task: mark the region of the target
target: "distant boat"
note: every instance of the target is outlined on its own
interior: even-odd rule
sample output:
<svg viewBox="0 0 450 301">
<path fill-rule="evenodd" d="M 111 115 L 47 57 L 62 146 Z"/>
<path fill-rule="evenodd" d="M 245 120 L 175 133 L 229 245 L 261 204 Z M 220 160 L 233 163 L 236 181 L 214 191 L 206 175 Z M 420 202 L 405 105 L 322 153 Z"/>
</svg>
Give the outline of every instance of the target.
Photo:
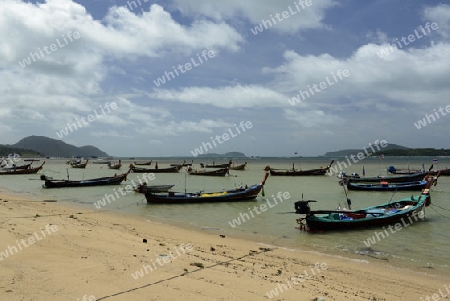
<svg viewBox="0 0 450 301">
<path fill-rule="evenodd" d="M 157 164 L 155 167 L 155 168 L 150 169 L 144 168 L 135 167 L 133 164 L 130 164 L 130 167 L 134 173 L 178 173 L 180 169 L 179 167 L 175 166 L 170 167 L 166 168 L 158 168 Z"/>
<path fill-rule="evenodd" d="M 247 162 L 244 163 L 236 166 L 230 166 L 229 169 L 232 170 L 245 170 L 246 166 L 247 166 Z"/>
<path fill-rule="evenodd" d="M 152 159 L 151 161 L 143 162 L 139 162 L 139 163 L 135 161 L 134 160 L 134 165 L 138 165 L 136 166 L 140 165 L 142 166 L 143 165 L 149 165 L 149 167 L 152 163 Z"/>
<path fill-rule="evenodd" d="M 314 176 L 325 175 L 329 170 L 334 161 L 333 159 L 330 164 L 328 166 L 315 169 L 303 170 L 298 170 L 294 168 L 294 164 L 293 163 L 293 168 L 290 170 L 284 170 L 270 168 L 270 174 L 273 176 Z"/>
<path fill-rule="evenodd" d="M 186 163 L 186 160 L 184 160 L 183 163 L 179 164 L 175 163 L 170 164 L 170 166 L 184 167 L 188 166 L 192 166 L 192 163 Z"/>
<path fill-rule="evenodd" d="M 92 161 L 93 164 L 110 164 L 111 162 L 110 160 L 100 159 L 98 160 Z"/>
<path fill-rule="evenodd" d="M 71 163 L 71 167 L 74 168 L 86 168 L 86 167 L 88 163 L 89 159 L 88 159 L 83 163 Z"/>
<path fill-rule="evenodd" d="M 124 181 L 131 170 L 123 174 L 111 176 L 112 177 L 104 177 L 85 180 L 54 180 L 49 178 L 44 175 L 41 176 L 41 180 L 44 180 L 43 188 L 57 188 L 80 187 L 102 186 L 109 185 L 119 185 Z"/>
<path fill-rule="evenodd" d="M 35 174 L 42 169 L 44 164 L 45 164 L 45 161 L 43 161 L 43 162 L 39 167 L 33 168 L 24 169 L 14 170 L 15 169 L 4 171 L 0 171 L 0 175 L 9 175 L 28 174 Z"/>
<path fill-rule="evenodd" d="M 389 166 L 387 170 L 389 173 L 396 174 L 400 174 L 405 175 L 419 173 L 424 171 L 420 169 L 397 169 L 393 166 Z"/>
<path fill-rule="evenodd" d="M 348 190 L 371 191 L 419 191 L 423 189 L 428 181 L 422 180 L 423 181 L 406 182 L 394 183 L 390 183 L 386 181 L 382 181 L 379 183 L 355 183 L 349 182 L 347 185 Z"/>
<path fill-rule="evenodd" d="M 297 219 L 297 223 L 300 225 L 300 229 L 308 229 L 312 231 L 330 231 L 354 229 L 362 229 L 370 227 L 380 227 L 384 225 L 392 225 L 398 223 L 404 223 L 409 219 L 411 222 L 411 217 L 418 217 L 423 208 L 431 204 L 431 199 L 429 193 L 429 189 L 434 182 L 432 178 L 429 178 L 425 187 L 422 191 L 421 195 L 415 197 L 411 197 L 389 202 L 381 205 L 373 206 L 357 210 L 310 210 L 309 202 L 316 202 L 311 200 L 305 201 L 297 201 L 295 204 L 295 213 L 306 216 L 301 218 Z"/>
<path fill-rule="evenodd" d="M 202 163 L 200 163 L 201 167 L 204 168 L 227 168 L 231 166 L 232 163 L 231 159 L 228 163 L 220 164 L 215 164 L 213 161 L 213 164 L 206 164 L 206 165 Z"/>
<path fill-rule="evenodd" d="M 119 160 L 117 164 L 113 164 L 113 162 L 110 162 L 108 165 L 109 169 L 120 169 L 122 165 L 121 162 L 121 160 Z"/>
<path fill-rule="evenodd" d="M 223 168 L 215 170 L 194 170 L 191 168 L 188 169 L 187 172 L 189 175 L 204 176 L 225 176 L 228 174 L 229 176 L 229 171 L 228 167 L 224 168 Z"/>
<path fill-rule="evenodd" d="M 173 184 L 163 185 L 148 185 L 145 182 L 135 187 L 134 188 L 135 191 L 139 193 L 144 193 L 148 192 L 155 193 L 167 192 L 174 186 Z"/>
</svg>

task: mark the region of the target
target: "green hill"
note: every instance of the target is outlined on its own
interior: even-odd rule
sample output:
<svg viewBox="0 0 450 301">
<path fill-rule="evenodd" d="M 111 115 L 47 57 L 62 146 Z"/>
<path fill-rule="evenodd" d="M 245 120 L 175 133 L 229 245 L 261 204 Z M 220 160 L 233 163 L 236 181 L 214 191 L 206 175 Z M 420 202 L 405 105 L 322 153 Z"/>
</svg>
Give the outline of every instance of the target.
<svg viewBox="0 0 450 301">
<path fill-rule="evenodd" d="M 22 157 L 26 158 L 27 157 L 41 157 L 45 156 L 43 154 L 33 150 L 21 148 L 11 147 L 7 145 L 0 145 L 0 157 L 6 157 L 11 154 L 19 154 L 21 158 Z"/>
<path fill-rule="evenodd" d="M 348 156 L 352 154 L 356 154 L 359 152 L 363 151 L 362 147 L 361 149 L 348 149 L 330 152 L 328 152 L 323 156 L 328 157 L 343 157 Z M 381 154 L 387 155 L 387 151 L 392 150 L 397 150 L 399 151 L 404 150 L 408 150 L 409 148 L 395 144 L 388 144 L 386 147 L 382 148 L 380 144 L 379 148 L 381 149 L 380 155 Z M 370 152 L 371 152 L 370 148 L 367 144 L 366 149 Z M 375 145 L 373 146 L 374 150 L 377 150 L 377 147 Z"/>
<path fill-rule="evenodd" d="M 50 138 L 43 136 L 30 136 L 25 138 L 24 138 L 15 144 L 11 145 L 11 147 L 18 148 L 29 149 L 43 154 L 50 157 L 63 157 L 82 156 L 86 157 L 90 156 L 101 157 L 107 157 L 108 154 L 91 145 L 79 147 L 68 144 L 60 140 Z"/>
</svg>

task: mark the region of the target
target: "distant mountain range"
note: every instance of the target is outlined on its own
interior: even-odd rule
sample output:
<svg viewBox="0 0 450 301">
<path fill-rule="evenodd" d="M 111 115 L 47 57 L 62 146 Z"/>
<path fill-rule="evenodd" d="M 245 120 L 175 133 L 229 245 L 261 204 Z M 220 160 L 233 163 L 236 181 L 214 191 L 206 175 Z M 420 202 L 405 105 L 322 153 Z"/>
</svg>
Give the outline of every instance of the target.
<svg viewBox="0 0 450 301">
<path fill-rule="evenodd" d="M 419 148 L 410 148 L 402 146 L 395 144 L 388 144 L 385 148 L 379 146 L 380 151 L 373 152 L 370 147 L 366 146 L 366 150 L 374 156 L 384 155 L 387 156 L 450 156 L 450 149 Z M 355 155 L 359 152 L 363 152 L 363 149 L 346 149 L 343 150 L 328 152 L 323 156 L 328 157 L 341 157 L 350 156 L 351 154 Z M 374 144 L 373 149 L 376 150 L 378 149 Z"/>
<path fill-rule="evenodd" d="M 17 153 L 23 157 L 40 157 L 44 156 L 51 157 L 71 157 L 75 156 L 90 157 L 107 157 L 108 154 L 93 146 L 85 146 L 79 147 L 68 144 L 62 141 L 42 136 L 29 136 L 12 145 L 0 145 L 0 155 L 2 155 L 2 149 L 6 154 Z"/>
</svg>

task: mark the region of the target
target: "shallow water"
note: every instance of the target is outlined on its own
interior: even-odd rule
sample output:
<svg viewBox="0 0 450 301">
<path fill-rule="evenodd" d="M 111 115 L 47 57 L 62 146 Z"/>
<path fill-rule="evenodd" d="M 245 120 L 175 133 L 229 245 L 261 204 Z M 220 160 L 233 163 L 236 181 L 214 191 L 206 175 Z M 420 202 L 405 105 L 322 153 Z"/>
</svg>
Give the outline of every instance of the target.
<svg viewBox="0 0 450 301">
<path fill-rule="evenodd" d="M 432 205 L 426 209 L 426 220 L 415 222 L 394 233 L 386 231 L 383 238 L 380 233 L 369 249 L 364 242 L 384 229 L 372 229 L 314 234 L 296 229 L 296 220 L 299 216 L 287 212 L 294 212 L 293 203 L 301 198 L 318 200 L 312 204 L 313 209 L 332 209 L 346 205 L 346 197 L 343 187 L 339 186 L 336 176 L 294 177 L 269 177 L 265 186 L 265 197 L 259 196 L 255 201 L 230 203 L 174 205 L 147 205 L 143 195 L 132 192 L 122 196 L 117 189 L 133 182 L 137 184 L 144 174 L 130 174 L 126 182 L 119 186 L 55 189 L 43 189 L 39 176 L 43 173 L 56 179 L 66 179 L 68 171 L 72 180 L 109 176 L 124 172 L 130 162 L 123 160 L 122 170 L 109 170 L 106 165 L 88 164 L 86 169 L 72 169 L 62 160 L 47 160 L 43 171 L 35 175 L 0 176 L 0 186 L 14 191 L 28 194 L 41 199 L 50 199 L 77 204 L 92 210 L 99 210 L 93 204 L 108 194 L 111 202 L 100 209 L 117 211 L 148 220 L 156 220 L 175 225 L 221 234 L 244 237 L 265 243 L 296 249 L 311 250 L 367 260 L 382 260 L 398 266 L 407 266 L 428 273 L 438 270 L 446 273 L 450 264 L 450 177 L 440 177 L 437 185 L 431 188 Z M 263 168 L 267 165 L 277 168 L 292 168 L 292 159 L 275 158 L 271 159 L 248 160 L 248 169 L 244 171 L 230 171 L 232 176 L 226 178 L 189 176 L 182 172 L 175 174 L 155 174 L 155 179 L 148 185 L 165 184 L 176 184 L 172 190 L 194 192 L 202 190 L 208 192 L 232 188 L 236 186 L 260 183 L 264 175 Z M 431 164 L 432 158 L 391 157 L 381 161 L 376 158 L 368 158 L 347 168 L 346 173 L 357 172 L 361 175 L 363 164 L 368 177 L 386 173 L 386 169 L 390 164 L 400 168 L 420 169 L 423 163 L 427 169 Z M 407 197 L 419 192 L 351 192 L 347 193 L 352 202 L 352 208 L 357 209 Z M 328 165 L 330 158 L 295 158 L 295 168 L 308 169 Z M 229 225 L 232 220 L 242 215 L 247 214 L 250 218 L 236 227 Z M 169 163 L 178 163 L 179 159 L 158 159 L 159 168 L 167 167 Z M 450 159 L 439 158 L 438 169 L 450 167 Z M 266 211 L 258 213 L 248 211 L 270 203 Z M 282 198 L 282 193 L 289 193 L 289 199 Z M 199 168 L 198 159 L 194 163 L 194 168 Z M 274 198 L 281 192 L 276 204 Z M 213 163 L 205 159 L 204 163 Z"/>
</svg>

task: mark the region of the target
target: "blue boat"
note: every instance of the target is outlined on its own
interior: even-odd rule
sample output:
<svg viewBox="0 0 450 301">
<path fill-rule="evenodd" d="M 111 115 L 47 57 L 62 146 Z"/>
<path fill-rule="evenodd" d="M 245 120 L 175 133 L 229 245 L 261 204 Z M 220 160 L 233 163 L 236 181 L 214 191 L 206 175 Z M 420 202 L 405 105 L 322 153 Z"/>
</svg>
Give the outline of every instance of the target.
<svg viewBox="0 0 450 301">
<path fill-rule="evenodd" d="M 420 191 L 425 188 L 428 181 L 422 180 L 420 181 L 407 182 L 395 183 L 390 183 L 386 181 L 382 181 L 378 183 L 359 183 L 347 182 L 347 188 L 348 190 L 371 191 Z"/>
</svg>

